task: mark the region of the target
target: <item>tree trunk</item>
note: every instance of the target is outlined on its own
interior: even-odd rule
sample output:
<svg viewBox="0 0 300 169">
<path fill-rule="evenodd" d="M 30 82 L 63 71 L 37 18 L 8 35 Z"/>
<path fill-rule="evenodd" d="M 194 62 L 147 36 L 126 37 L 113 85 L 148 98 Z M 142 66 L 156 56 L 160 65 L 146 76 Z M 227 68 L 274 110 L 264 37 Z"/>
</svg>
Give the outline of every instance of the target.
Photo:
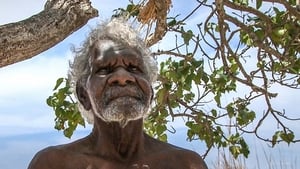
<svg viewBox="0 0 300 169">
<path fill-rule="evenodd" d="M 88 20 L 94 17 L 98 16 L 98 11 L 92 7 L 89 0 L 48 0 L 43 11 L 38 14 L 19 22 L 6 24 L 0 26 L 0 67 L 1 67 L 31 58 L 36 55 L 52 47 L 80 28 L 87 23 Z"/>
</svg>

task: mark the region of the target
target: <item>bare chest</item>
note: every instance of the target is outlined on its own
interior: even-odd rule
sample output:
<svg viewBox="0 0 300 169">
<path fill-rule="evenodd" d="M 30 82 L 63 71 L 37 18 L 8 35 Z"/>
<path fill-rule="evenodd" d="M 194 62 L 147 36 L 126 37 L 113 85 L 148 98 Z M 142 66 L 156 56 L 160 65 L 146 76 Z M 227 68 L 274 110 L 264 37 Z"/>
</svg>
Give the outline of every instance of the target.
<svg viewBox="0 0 300 169">
<path fill-rule="evenodd" d="M 153 156 L 147 157 L 142 158 L 137 160 L 127 161 L 122 162 L 110 159 L 106 159 L 98 157 L 82 155 L 74 157 L 70 157 L 70 160 L 65 161 L 63 165 L 64 166 L 59 166 L 59 168 L 64 169 L 181 169 L 180 165 L 176 164 L 176 161 L 172 160 L 172 158 L 162 158 Z"/>
</svg>

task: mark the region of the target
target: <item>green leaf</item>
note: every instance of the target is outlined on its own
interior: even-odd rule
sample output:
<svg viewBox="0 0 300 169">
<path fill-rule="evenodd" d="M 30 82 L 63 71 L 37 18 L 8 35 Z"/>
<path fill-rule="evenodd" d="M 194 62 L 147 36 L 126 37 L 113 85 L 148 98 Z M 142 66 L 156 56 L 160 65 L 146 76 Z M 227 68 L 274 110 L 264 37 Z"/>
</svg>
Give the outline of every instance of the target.
<svg viewBox="0 0 300 169">
<path fill-rule="evenodd" d="M 56 84 L 53 90 L 57 90 L 57 89 L 61 84 L 64 80 L 64 78 L 59 78 L 58 80 L 57 78 Z"/>
<path fill-rule="evenodd" d="M 159 140 L 165 142 L 167 142 L 167 134 L 161 134 L 163 135 L 159 136 Z"/>
<path fill-rule="evenodd" d="M 214 99 L 216 102 L 218 107 L 221 107 L 221 101 L 220 100 L 221 96 L 220 92 L 217 92 L 217 93 L 214 98 Z"/>
<path fill-rule="evenodd" d="M 189 102 L 193 100 L 195 96 L 195 94 L 193 93 L 186 93 L 188 94 L 184 94 L 184 100 L 187 102 Z"/>
<path fill-rule="evenodd" d="M 190 128 L 192 128 L 193 124 L 193 122 L 191 121 L 187 121 L 185 125 Z"/>
<path fill-rule="evenodd" d="M 72 134 L 73 136 L 74 129 L 70 128 L 68 128 L 63 131 L 64 135 L 68 138 L 71 138 Z"/>
<path fill-rule="evenodd" d="M 292 132 L 290 133 L 281 132 L 280 136 L 282 140 L 288 143 L 289 144 L 293 141 L 294 137 L 294 134 Z"/>
<path fill-rule="evenodd" d="M 157 93 L 157 102 L 161 105 L 165 104 L 164 103 L 165 98 L 164 100 L 167 91 L 165 90 L 167 89 L 164 88 L 160 89 Z"/>
<path fill-rule="evenodd" d="M 272 142 L 271 140 L 272 144 L 272 147 L 274 147 L 277 142 L 278 138 L 278 136 L 277 131 L 272 137 Z"/>
<path fill-rule="evenodd" d="M 169 27 L 171 27 L 175 26 L 177 22 L 176 19 L 173 19 L 167 23 Z"/>
<path fill-rule="evenodd" d="M 158 125 L 156 131 L 158 136 L 162 135 L 167 129 L 168 128 L 164 125 Z"/>
<path fill-rule="evenodd" d="M 205 83 L 206 85 L 209 81 L 209 78 L 207 74 L 204 72 L 202 75 L 202 79 Z"/>
<path fill-rule="evenodd" d="M 183 32 L 181 35 L 183 39 L 185 44 L 188 45 L 189 45 L 189 41 L 191 40 L 193 36 L 193 32 L 190 30 L 186 31 L 188 32 Z"/>
<path fill-rule="evenodd" d="M 126 10 L 130 15 L 131 16 L 137 16 L 139 13 L 139 9 L 138 11 L 139 7 L 137 5 L 133 4 L 129 4 L 126 9 Z"/>
<path fill-rule="evenodd" d="M 197 68 L 203 65 L 204 61 L 203 63 L 203 60 L 195 60 L 195 62 L 194 60 L 192 64 Z"/>
<path fill-rule="evenodd" d="M 248 0 L 241 0 L 241 5 L 243 5 L 248 6 L 249 4 Z"/>
<path fill-rule="evenodd" d="M 212 109 L 211 112 L 214 117 L 217 117 L 217 111 L 214 109 Z"/>
<path fill-rule="evenodd" d="M 250 153 L 249 148 L 247 144 L 243 138 L 239 133 L 234 134 L 236 135 L 232 135 L 230 136 L 228 142 L 232 145 L 229 148 L 229 149 L 231 153 L 234 157 L 235 158 L 239 157 L 237 156 L 241 154 L 242 154 L 247 158 L 249 154 Z"/>
<path fill-rule="evenodd" d="M 59 90 L 57 94 L 58 101 L 61 103 L 65 100 L 66 96 L 66 88 L 63 88 L 59 89 Z"/>
<path fill-rule="evenodd" d="M 235 114 L 235 109 L 231 106 L 234 104 L 231 103 L 227 105 L 226 108 L 227 112 L 229 117 L 232 118 Z"/>
<path fill-rule="evenodd" d="M 49 96 L 46 100 L 47 105 L 51 107 L 53 107 L 53 101 L 52 103 L 53 97 L 54 96 Z"/>
<path fill-rule="evenodd" d="M 241 151 L 243 155 L 247 158 L 248 158 L 249 152 L 250 154 L 249 148 L 244 139 L 242 138 L 240 138 L 239 142 L 241 146 Z"/>
<path fill-rule="evenodd" d="M 259 9 L 262 5 L 262 0 L 256 0 L 256 9 Z"/>
<path fill-rule="evenodd" d="M 241 31 L 240 33 L 240 37 L 241 41 L 242 42 L 247 45 L 249 46 L 253 46 L 253 41 L 250 37 L 249 34 L 248 34 L 245 32 Z"/>
<path fill-rule="evenodd" d="M 238 146 L 230 146 L 229 149 L 234 158 L 237 158 L 240 153 L 242 153 L 240 151 L 240 147 Z"/>
<path fill-rule="evenodd" d="M 191 140 L 192 140 L 193 137 L 195 133 L 194 133 L 190 128 L 187 132 L 188 139 Z"/>
<path fill-rule="evenodd" d="M 259 40 L 263 40 L 265 37 L 265 33 L 263 29 L 259 29 L 255 31 L 255 33 Z"/>
<path fill-rule="evenodd" d="M 274 10 L 276 14 L 280 14 L 281 12 L 277 7 L 273 7 L 273 11 Z"/>
</svg>

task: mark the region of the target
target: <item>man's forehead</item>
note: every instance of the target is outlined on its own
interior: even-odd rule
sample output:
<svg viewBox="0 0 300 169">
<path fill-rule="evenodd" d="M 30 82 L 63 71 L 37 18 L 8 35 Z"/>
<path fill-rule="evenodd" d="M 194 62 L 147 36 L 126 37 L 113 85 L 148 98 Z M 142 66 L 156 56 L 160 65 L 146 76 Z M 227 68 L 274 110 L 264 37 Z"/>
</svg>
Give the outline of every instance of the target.
<svg viewBox="0 0 300 169">
<path fill-rule="evenodd" d="M 135 48 L 128 46 L 123 45 L 119 43 L 117 43 L 111 40 L 98 40 L 94 46 L 96 51 L 95 53 L 96 55 L 94 59 L 99 60 L 103 60 L 105 56 L 106 57 L 114 55 L 126 54 L 140 56 L 140 59 L 142 59 L 141 54 L 142 53 Z"/>
</svg>

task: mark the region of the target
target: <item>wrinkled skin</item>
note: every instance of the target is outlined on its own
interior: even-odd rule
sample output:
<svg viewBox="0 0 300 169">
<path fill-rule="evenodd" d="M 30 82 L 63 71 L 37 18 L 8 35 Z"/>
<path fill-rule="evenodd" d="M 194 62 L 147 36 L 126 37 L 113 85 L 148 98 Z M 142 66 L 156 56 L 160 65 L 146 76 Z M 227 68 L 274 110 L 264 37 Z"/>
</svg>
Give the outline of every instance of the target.
<svg viewBox="0 0 300 169">
<path fill-rule="evenodd" d="M 91 134 L 84 138 L 69 144 L 49 147 L 37 153 L 29 165 L 29 169 L 207 169 L 206 165 L 202 159 L 197 153 L 187 150 L 153 139 L 143 132 L 143 118 L 149 107 L 153 94 L 141 55 L 138 51 L 132 48 L 105 41 L 100 41 L 95 44 L 90 60 L 92 68 L 86 86 L 78 85 L 76 90 L 79 100 L 87 110 L 91 110 L 94 114 L 94 127 Z M 103 46 L 103 43 L 111 45 Z"/>
</svg>

